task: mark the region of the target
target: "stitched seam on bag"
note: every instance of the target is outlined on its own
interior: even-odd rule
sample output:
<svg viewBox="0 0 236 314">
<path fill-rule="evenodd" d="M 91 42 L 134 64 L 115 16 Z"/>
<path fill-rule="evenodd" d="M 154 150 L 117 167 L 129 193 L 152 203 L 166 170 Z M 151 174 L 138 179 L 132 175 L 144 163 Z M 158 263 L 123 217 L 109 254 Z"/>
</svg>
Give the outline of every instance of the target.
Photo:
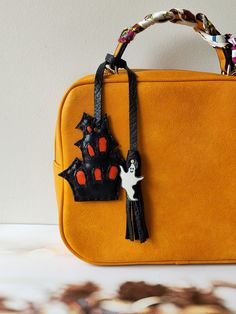
<svg viewBox="0 0 236 314">
<path fill-rule="evenodd" d="M 236 79 L 234 80 L 226 80 L 214 79 L 208 80 L 210 79 L 203 80 L 205 79 L 191 80 L 181 80 L 171 81 L 153 80 L 138 80 L 138 77 L 137 79 L 137 83 L 184 83 L 203 82 L 227 82 L 236 83 Z M 71 87 L 73 88 L 69 91 L 71 91 L 75 88 L 90 85 L 94 85 L 94 82 L 92 81 L 91 82 L 77 83 L 79 84 Z M 108 81 L 104 80 L 103 84 L 114 84 L 119 83 L 117 84 L 123 83 L 127 84 L 129 82 L 124 80 L 116 81 Z"/>
</svg>

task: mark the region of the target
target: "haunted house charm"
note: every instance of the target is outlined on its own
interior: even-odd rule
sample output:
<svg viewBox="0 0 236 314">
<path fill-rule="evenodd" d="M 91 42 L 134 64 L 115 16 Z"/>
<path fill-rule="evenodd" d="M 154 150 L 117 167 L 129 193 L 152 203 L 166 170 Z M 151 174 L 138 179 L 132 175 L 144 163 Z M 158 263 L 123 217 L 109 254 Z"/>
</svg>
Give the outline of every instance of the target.
<svg viewBox="0 0 236 314">
<path fill-rule="evenodd" d="M 98 121 L 93 117 L 85 112 L 77 127 L 83 131 L 83 138 L 74 144 L 81 149 L 83 161 L 76 157 L 68 168 L 59 174 L 62 177 L 68 181 L 72 189 L 75 201 L 99 201 L 114 200 L 118 199 L 121 180 L 119 174 L 120 170 L 119 166 L 122 162 L 122 158 L 118 149 L 118 145 L 109 130 L 108 119 L 106 114 Z"/>
</svg>

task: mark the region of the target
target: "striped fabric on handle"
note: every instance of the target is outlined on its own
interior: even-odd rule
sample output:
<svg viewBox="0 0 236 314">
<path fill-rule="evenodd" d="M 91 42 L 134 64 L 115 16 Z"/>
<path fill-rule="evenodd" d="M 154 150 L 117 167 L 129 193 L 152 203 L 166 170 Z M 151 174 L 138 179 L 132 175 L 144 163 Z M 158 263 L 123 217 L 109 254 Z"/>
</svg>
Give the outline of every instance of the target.
<svg viewBox="0 0 236 314">
<path fill-rule="evenodd" d="M 236 66 L 236 42 L 234 37 L 230 34 L 222 35 L 208 19 L 204 14 L 200 13 L 196 15 L 187 10 L 183 9 L 172 9 L 168 11 L 161 11 L 151 14 L 147 15 L 143 20 L 123 30 L 118 40 L 118 45 L 114 53 L 114 58 L 120 59 L 122 56 L 128 44 L 134 39 L 135 35 L 141 32 L 152 25 L 159 23 L 163 23 L 169 21 L 173 23 L 190 26 L 191 27 L 202 36 L 202 38 L 208 42 L 211 46 L 215 48 L 220 62 L 221 73 L 229 75 L 235 70 Z"/>
</svg>

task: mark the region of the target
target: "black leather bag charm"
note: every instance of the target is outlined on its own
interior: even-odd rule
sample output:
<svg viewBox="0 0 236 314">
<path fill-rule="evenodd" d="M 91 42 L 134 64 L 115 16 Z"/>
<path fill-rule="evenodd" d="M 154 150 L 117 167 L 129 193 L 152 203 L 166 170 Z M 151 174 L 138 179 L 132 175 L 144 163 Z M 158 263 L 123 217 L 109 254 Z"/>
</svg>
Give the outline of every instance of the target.
<svg viewBox="0 0 236 314">
<path fill-rule="evenodd" d="M 121 164 L 122 158 L 118 149 L 118 145 L 109 130 L 108 119 L 106 115 L 105 115 L 98 121 L 93 117 L 85 112 L 77 127 L 83 131 L 83 138 L 74 144 L 79 147 L 82 153 L 83 160 L 76 158 L 70 166 L 59 175 L 65 178 L 69 183 L 73 192 L 75 201 L 102 201 L 118 199 L 120 187 L 119 165 Z"/>
<path fill-rule="evenodd" d="M 74 144 L 79 147 L 82 153 L 83 160 L 76 158 L 68 168 L 59 174 L 68 181 L 72 189 L 75 201 L 106 201 L 118 199 L 121 184 L 126 191 L 126 211 L 127 215 L 126 232 L 126 239 L 137 240 L 144 243 L 148 237 L 148 233 L 145 222 L 143 208 L 144 207 L 141 190 L 141 182 L 143 178 L 140 174 L 141 160 L 137 148 L 137 85 L 135 73 L 129 69 L 124 60 L 120 59 L 119 64 L 115 64 L 116 60 L 111 55 L 107 55 L 106 61 L 99 66 L 95 75 L 94 92 L 94 117 L 84 112 L 82 119 L 76 127 L 83 131 L 83 138 Z M 118 148 L 118 144 L 110 133 L 107 114 L 102 115 L 102 91 L 104 72 L 108 63 L 110 67 L 115 66 L 124 68 L 128 72 L 129 90 L 129 105 L 130 147 L 126 161 L 122 157 Z"/>
</svg>

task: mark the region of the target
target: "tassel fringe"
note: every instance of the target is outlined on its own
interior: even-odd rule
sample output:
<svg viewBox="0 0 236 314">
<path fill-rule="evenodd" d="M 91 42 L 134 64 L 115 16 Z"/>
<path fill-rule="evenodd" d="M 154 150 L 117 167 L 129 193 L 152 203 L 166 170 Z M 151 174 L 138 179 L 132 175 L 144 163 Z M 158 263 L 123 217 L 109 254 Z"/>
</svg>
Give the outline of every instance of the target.
<svg viewBox="0 0 236 314">
<path fill-rule="evenodd" d="M 126 193 L 126 211 L 127 215 L 126 234 L 126 239 L 130 239 L 131 241 L 138 240 L 142 243 L 146 241 L 149 236 L 145 221 L 144 212 L 144 205 L 141 188 L 141 180 L 133 187 L 135 191 L 134 197 L 138 200 L 133 201 L 129 199 Z M 126 162 L 127 169 L 129 168 L 132 160 L 135 164 L 135 174 L 137 177 L 140 176 L 141 160 L 138 151 L 129 150 Z"/>
</svg>

